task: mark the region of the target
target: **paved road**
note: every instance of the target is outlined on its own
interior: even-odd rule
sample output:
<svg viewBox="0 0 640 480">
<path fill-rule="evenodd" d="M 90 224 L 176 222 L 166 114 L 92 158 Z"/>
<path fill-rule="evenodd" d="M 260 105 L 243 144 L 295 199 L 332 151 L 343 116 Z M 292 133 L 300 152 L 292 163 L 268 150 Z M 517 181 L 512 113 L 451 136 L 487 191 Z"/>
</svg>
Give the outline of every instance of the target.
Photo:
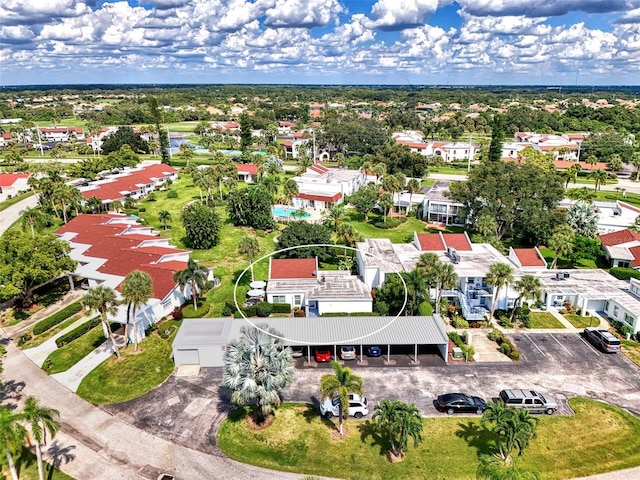
<svg viewBox="0 0 640 480">
<path fill-rule="evenodd" d="M 20 218 L 20 213 L 27 208 L 31 208 L 37 205 L 38 201 L 35 195 L 33 195 L 0 212 L 0 236 L 14 223 Z"/>
</svg>

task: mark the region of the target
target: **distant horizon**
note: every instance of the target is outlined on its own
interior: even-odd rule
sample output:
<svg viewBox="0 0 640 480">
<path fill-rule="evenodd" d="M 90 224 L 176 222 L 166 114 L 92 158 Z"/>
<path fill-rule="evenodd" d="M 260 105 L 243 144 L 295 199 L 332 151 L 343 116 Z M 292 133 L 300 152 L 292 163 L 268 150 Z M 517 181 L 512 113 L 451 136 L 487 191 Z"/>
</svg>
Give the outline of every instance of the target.
<svg viewBox="0 0 640 480">
<path fill-rule="evenodd" d="M 271 85 L 356 85 L 529 86 L 583 86 L 636 85 L 640 83 L 640 0 L 578 0 L 551 2 L 544 0 L 212 0 L 25 0 L 4 2 L 0 25 L 0 59 L 4 67 L 1 81 L 15 86 L 108 84 L 113 85 L 250 84 Z"/>
</svg>

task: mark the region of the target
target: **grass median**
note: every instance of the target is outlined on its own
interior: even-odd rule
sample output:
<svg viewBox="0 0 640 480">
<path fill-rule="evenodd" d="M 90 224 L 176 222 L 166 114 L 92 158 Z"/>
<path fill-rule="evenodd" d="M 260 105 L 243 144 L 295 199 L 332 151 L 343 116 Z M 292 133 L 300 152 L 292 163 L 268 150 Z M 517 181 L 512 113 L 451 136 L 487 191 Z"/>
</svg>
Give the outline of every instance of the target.
<svg viewBox="0 0 640 480">
<path fill-rule="evenodd" d="M 529 314 L 530 321 L 528 328 L 535 329 L 562 329 L 566 327 L 552 314 L 547 312 L 533 312 Z"/>
<path fill-rule="evenodd" d="M 163 339 L 155 333 L 150 333 L 139 345 L 139 351 L 135 351 L 132 345 L 120 350 L 122 357 L 119 361 L 114 355 L 94 369 L 84 378 L 79 386 L 77 394 L 84 399 L 95 404 L 101 404 L 123 402 L 140 396 L 159 385 L 173 372 L 174 366 L 173 361 L 170 357 L 172 352 L 171 345 L 174 335 L 167 339 Z M 179 325 L 179 322 L 170 321 L 160 324 L 159 329 L 172 324 Z"/>
<path fill-rule="evenodd" d="M 75 340 L 51 353 L 44 362 L 43 368 L 48 374 L 53 374 L 66 371 L 77 363 L 106 341 L 103 330 L 102 325 L 100 324 Z"/>
<path fill-rule="evenodd" d="M 257 431 L 251 429 L 245 420 L 247 409 L 240 409 L 221 425 L 218 436 L 218 445 L 227 455 L 236 460 L 272 469 L 308 474 L 345 478 L 351 476 L 372 479 L 392 478 L 397 479 L 430 478 L 474 479 L 480 453 L 492 453 L 495 449 L 492 433 L 483 428 L 478 417 L 424 418 L 423 440 L 417 449 L 410 443 L 404 462 L 391 464 L 385 456 L 387 446 L 385 440 L 371 434 L 367 421 L 346 420 L 347 435 L 339 440 L 330 434 L 334 424 L 321 418 L 313 406 L 302 404 L 285 404 L 277 412 L 276 419 L 270 427 Z M 539 471 L 544 479 L 562 479 L 591 475 L 640 465 L 640 451 L 635 447 L 640 431 L 640 419 L 620 409 L 591 399 L 575 398 L 568 401 L 576 413 L 569 416 L 541 416 L 537 437 L 518 462 L 523 468 Z"/>
</svg>

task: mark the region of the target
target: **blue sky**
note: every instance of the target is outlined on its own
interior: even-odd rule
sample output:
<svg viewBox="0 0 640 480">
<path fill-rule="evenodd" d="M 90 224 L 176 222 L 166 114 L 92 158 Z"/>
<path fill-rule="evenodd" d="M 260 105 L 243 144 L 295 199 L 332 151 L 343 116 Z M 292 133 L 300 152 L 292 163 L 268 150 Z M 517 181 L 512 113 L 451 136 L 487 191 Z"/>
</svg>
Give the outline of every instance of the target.
<svg viewBox="0 0 640 480">
<path fill-rule="evenodd" d="M 4 11 L 0 19 L 0 83 L 6 85 L 106 83 L 252 83 L 444 85 L 491 84 L 603 85 L 640 84 L 640 0 L 208 0 L 0 0 Z"/>
</svg>

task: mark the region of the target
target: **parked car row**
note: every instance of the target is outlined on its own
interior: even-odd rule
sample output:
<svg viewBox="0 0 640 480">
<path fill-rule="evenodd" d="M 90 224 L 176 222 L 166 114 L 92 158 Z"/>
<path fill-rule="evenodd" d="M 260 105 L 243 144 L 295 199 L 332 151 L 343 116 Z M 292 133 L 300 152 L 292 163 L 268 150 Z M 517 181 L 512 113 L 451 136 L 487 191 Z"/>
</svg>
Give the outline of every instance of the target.
<svg viewBox="0 0 640 480">
<path fill-rule="evenodd" d="M 558 406 L 554 399 L 547 395 L 543 394 L 531 389 L 506 389 L 499 392 L 498 400 L 506 407 L 511 408 L 525 409 L 532 413 L 544 413 L 551 415 L 557 410 Z M 464 393 L 448 393 L 437 397 L 435 404 L 437 409 L 450 415 L 456 413 L 474 413 L 481 414 L 486 408 L 487 402 L 480 397 L 474 396 Z"/>
<path fill-rule="evenodd" d="M 347 361 L 348 360 L 355 360 L 358 356 L 358 352 L 355 346 L 341 346 L 338 351 L 340 359 Z M 314 350 L 314 360 L 319 363 L 332 361 L 332 355 L 329 347 L 319 347 Z M 367 357 L 379 357 L 383 354 L 381 348 L 377 346 L 369 346 L 365 352 Z M 302 347 L 295 347 L 300 349 L 298 350 L 294 349 L 293 357 L 299 357 L 303 356 Z"/>
</svg>

